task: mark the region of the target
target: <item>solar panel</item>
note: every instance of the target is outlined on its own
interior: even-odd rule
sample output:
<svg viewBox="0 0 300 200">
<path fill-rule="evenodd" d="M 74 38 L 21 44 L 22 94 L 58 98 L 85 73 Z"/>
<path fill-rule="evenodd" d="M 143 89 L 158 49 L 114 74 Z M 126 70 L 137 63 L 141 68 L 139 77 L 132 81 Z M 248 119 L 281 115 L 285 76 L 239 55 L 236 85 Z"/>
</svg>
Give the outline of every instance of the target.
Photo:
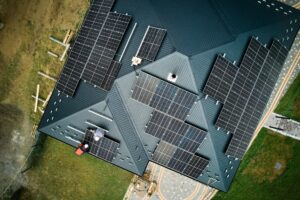
<svg viewBox="0 0 300 200">
<path fill-rule="evenodd" d="M 172 119 L 171 117 L 163 114 L 164 113 L 158 112 L 153 112 L 152 116 L 150 120 L 147 125 L 145 132 L 158 138 L 161 139 L 168 128 L 170 123 L 171 123 Z"/>
<path fill-rule="evenodd" d="M 207 82 L 204 88 L 203 92 L 208 95 L 224 104 L 226 100 L 228 94 L 231 88 L 233 82 L 238 70 L 238 68 L 229 61 L 227 60 L 223 57 L 219 55 L 218 56 L 214 65 Z"/>
<path fill-rule="evenodd" d="M 137 57 L 148 60 L 149 61 L 154 61 L 162 44 L 164 38 L 166 34 L 167 30 L 155 27 L 149 26 L 148 27 L 144 37 L 139 48 L 137 53 Z"/>
<path fill-rule="evenodd" d="M 152 159 L 153 161 L 158 163 L 162 165 L 167 165 L 173 156 L 177 148 L 176 147 L 176 146 L 170 144 L 162 141 L 161 140 L 152 157 Z"/>
<path fill-rule="evenodd" d="M 194 94 L 182 89 L 178 88 L 178 89 L 174 98 L 171 105 L 170 106 L 168 111 L 166 112 L 169 114 L 179 119 L 184 120 L 186 120 L 185 119 L 196 100 L 197 98 L 198 97 Z"/>
<path fill-rule="evenodd" d="M 200 156 L 199 155 L 188 152 L 183 149 L 176 147 L 176 146 L 163 141 L 160 141 L 151 159 L 155 162 L 159 164 L 167 167 L 176 171 L 184 174 L 196 179 L 204 169 L 205 169 L 209 162 L 209 160 Z"/>
<path fill-rule="evenodd" d="M 260 73 L 263 64 L 268 52 L 268 50 L 256 40 L 257 39 L 252 38 L 242 61 L 237 75 L 226 101 L 218 118 L 216 124 L 217 126 L 222 128 L 233 133 L 235 132 L 236 126 L 238 123 L 250 96 L 256 82 L 258 76 L 256 76 Z"/>
<path fill-rule="evenodd" d="M 87 130 L 86 133 L 83 144 L 89 144 L 88 154 L 89 153 L 97 157 L 111 162 L 116 155 L 117 153 L 117 149 L 119 148 L 120 144 L 117 142 L 106 137 L 102 137 L 99 141 L 95 141 L 93 138 L 93 134 L 91 131 Z"/>
<path fill-rule="evenodd" d="M 112 6 L 115 1 L 116 0 L 92 0 L 91 5 L 94 5 L 95 10 L 91 10 L 94 11 L 100 12 L 98 11 L 104 12 L 108 12 L 110 11 Z"/>
<path fill-rule="evenodd" d="M 177 171 L 182 172 L 193 155 L 193 154 L 183 150 L 179 148 L 176 151 L 168 164 L 168 168 L 169 167 Z"/>
<path fill-rule="evenodd" d="M 206 136 L 207 134 L 208 133 L 196 127 L 189 125 L 189 129 L 188 129 L 180 143 L 179 147 L 180 147 L 190 152 L 196 152 L 197 149 L 200 145 Z"/>
<path fill-rule="evenodd" d="M 102 88 L 108 91 L 109 90 L 110 90 L 114 82 L 114 81 L 117 77 L 121 67 L 121 63 L 118 62 L 113 60 L 109 68 L 103 81 L 101 85 L 101 89 Z"/>
<path fill-rule="evenodd" d="M 182 121 L 178 120 L 174 118 L 171 118 L 169 125 L 166 130 L 163 134 L 162 140 L 166 141 L 177 146 L 179 145 L 183 138 L 185 134 L 189 127 L 190 126 Z M 158 121 L 156 121 L 157 124 L 161 123 Z M 167 116 L 166 114 L 165 116 Z"/>
<path fill-rule="evenodd" d="M 95 43 L 102 25 L 104 22 L 107 14 L 111 8 L 114 2 L 113 0 L 96 0 L 92 2 L 92 3 L 83 23 L 72 47 L 67 60 L 61 73 L 56 85 L 56 89 L 70 96 L 73 96 L 78 84 L 85 65 L 92 50 L 92 47 Z"/>
<path fill-rule="evenodd" d="M 141 72 L 136 83 L 133 91 L 132 98 L 147 105 L 158 110 L 168 114 L 181 120 L 185 120 L 191 108 L 197 99 L 197 95 L 185 90 L 178 87 L 165 81 L 159 79 L 143 72 Z"/>
<path fill-rule="evenodd" d="M 200 145 L 206 136 L 207 132 L 200 129 L 175 118 L 165 114 L 156 110 L 152 113 L 152 116 L 147 125 L 145 132 L 164 141 L 180 147 L 188 152 L 195 153 L 197 149 Z"/>
<path fill-rule="evenodd" d="M 177 91 L 177 87 L 173 85 L 163 81 L 160 81 L 158 85 L 150 103 L 150 106 L 163 112 L 167 112 Z"/>
<path fill-rule="evenodd" d="M 183 173 L 187 175 L 188 176 L 195 178 L 198 178 L 202 172 L 207 166 L 209 164 L 209 160 L 200 156 L 196 154 L 195 154 L 187 165 Z"/>
<path fill-rule="evenodd" d="M 131 16 L 114 12 L 110 12 L 106 17 L 105 22 L 97 39 L 97 41 L 93 48 L 93 50 L 89 58 L 84 70 L 82 74 L 82 79 L 86 80 L 86 81 L 103 89 L 107 89 L 106 85 L 105 79 L 109 76 L 109 67 L 111 66 L 114 57 L 117 51 L 123 37 L 130 21 L 131 20 Z M 114 81 L 111 78 L 109 81 L 110 82 Z"/>
<path fill-rule="evenodd" d="M 238 71 L 220 114 L 215 125 L 234 134 L 229 144 L 225 154 L 241 159 L 243 156 L 247 148 L 253 134 L 257 126 L 274 87 L 288 52 L 288 50 L 277 41 L 274 40 L 269 50 L 257 41 L 256 39 L 252 38 L 249 44 Z"/>
<path fill-rule="evenodd" d="M 132 94 L 132 98 L 138 101 L 147 105 L 149 105 L 152 98 L 155 92 L 156 88 L 160 81 L 160 80 L 156 78 L 145 73 L 140 72 L 139 76 L 135 85 L 135 87 Z"/>
<path fill-rule="evenodd" d="M 242 158 L 246 150 L 251 139 L 252 135 L 256 128 L 258 124 L 262 114 L 272 92 L 278 78 L 280 72 L 283 65 L 288 52 L 278 41 L 273 41 L 268 55 L 265 61 L 262 69 L 250 98 L 248 103 L 242 116 L 240 122 L 237 126 L 236 132 L 233 136 L 232 140 L 229 145 L 227 151 L 226 149 L 226 154 L 234 156 L 238 158 Z"/>
</svg>

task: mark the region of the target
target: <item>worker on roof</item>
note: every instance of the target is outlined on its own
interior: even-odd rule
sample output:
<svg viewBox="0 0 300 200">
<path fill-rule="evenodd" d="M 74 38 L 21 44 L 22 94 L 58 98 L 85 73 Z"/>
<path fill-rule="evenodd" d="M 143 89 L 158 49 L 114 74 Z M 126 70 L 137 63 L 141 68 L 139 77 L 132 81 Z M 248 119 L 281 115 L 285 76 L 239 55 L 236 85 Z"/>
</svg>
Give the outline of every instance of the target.
<svg viewBox="0 0 300 200">
<path fill-rule="evenodd" d="M 75 152 L 77 156 L 78 155 L 79 156 L 83 154 L 88 151 L 89 147 L 89 145 L 87 144 L 83 144 L 81 143 L 78 147 Z"/>
</svg>

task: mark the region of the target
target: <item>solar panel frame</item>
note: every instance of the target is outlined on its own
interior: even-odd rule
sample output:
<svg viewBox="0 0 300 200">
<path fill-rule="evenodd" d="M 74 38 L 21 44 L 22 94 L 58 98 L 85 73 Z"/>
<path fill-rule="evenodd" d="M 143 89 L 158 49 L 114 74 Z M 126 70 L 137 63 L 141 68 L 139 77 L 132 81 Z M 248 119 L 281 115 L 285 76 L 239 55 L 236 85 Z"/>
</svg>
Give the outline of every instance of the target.
<svg viewBox="0 0 300 200">
<path fill-rule="evenodd" d="M 169 125 L 173 119 L 169 116 L 162 114 L 164 113 L 158 112 L 154 112 L 153 111 L 152 116 L 147 124 L 147 126 L 145 132 L 151 135 L 160 139 L 161 139 L 166 131 L 167 130 L 168 130 Z M 160 123 L 157 123 L 158 122 Z"/>
<path fill-rule="evenodd" d="M 215 62 L 212 70 L 207 81 L 205 86 L 203 90 L 204 93 L 210 96 L 216 100 L 224 104 L 230 91 L 232 85 L 234 81 L 238 71 L 238 67 L 237 67 L 221 55 L 218 55 Z"/>
<path fill-rule="evenodd" d="M 137 57 L 150 61 L 154 61 L 158 53 L 163 41 L 167 31 L 166 29 L 157 28 L 157 27 L 148 26 L 144 37 L 141 43 L 137 53 Z"/>
<path fill-rule="evenodd" d="M 189 126 L 189 128 L 186 132 L 180 143 L 179 147 L 186 150 L 187 151 L 194 153 L 196 152 L 200 145 L 201 145 L 207 134 L 207 132 L 202 130 L 198 128 L 193 126 Z"/>
<path fill-rule="evenodd" d="M 192 107 L 197 99 L 197 95 L 190 92 L 172 84 L 157 78 L 144 72 L 140 72 L 140 74 L 133 90 L 132 98 L 153 108 L 173 116 L 174 117 L 181 120 L 185 120 Z"/>
<path fill-rule="evenodd" d="M 102 88 L 108 91 L 112 88 L 114 82 L 118 75 L 121 68 L 121 63 L 113 60 L 107 72 L 106 71 L 106 75 L 101 85 L 101 89 Z"/>
<path fill-rule="evenodd" d="M 277 80 L 282 67 L 287 56 L 288 52 L 285 47 L 278 42 L 279 41 L 274 40 L 271 46 L 267 57 L 264 63 L 261 73 L 259 74 L 257 83 L 249 100 L 250 103 L 246 106 L 245 111 L 243 114 L 241 123 L 238 124 L 236 133 L 234 135 L 226 151 L 226 154 L 234 156 L 238 158 L 242 158 L 247 148 L 250 141 L 251 141 L 252 135 L 256 128 L 263 113 L 265 107 L 272 92 Z"/>
<path fill-rule="evenodd" d="M 264 62 L 265 57 L 266 58 L 268 50 L 254 38 L 252 38 L 249 44 L 243 59 L 241 63 L 240 68 L 225 103 L 217 120 L 216 125 L 217 126 L 234 134 L 236 128 L 235 124 L 236 125 L 240 119 L 242 113 L 250 97 L 250 93 L 253 89 L 257 79 L 256 74 L 260 74 L 261 66 Z M 262 55 L 261 57 L 260 52 Z"/>
<path fill-rule="evenodd" d="M 216 122 L 216 126 L 217 126 L 234 134 L 226 150 L 225 154 L 241 159 L 245 152 L 262 115 L 271 94 L 287 55 L 288 51 L 285 47 L 275 40 L 272 43 L 269 50 L 254 38 L 252 38 L 249 44 L 229 93 L 224 105 L 223 106 Z"/>
<path fill-rule="evenodd" d="M 194 154 L 190 161 L 187 165 L 183 172 L 183 174 L 184 174 L 190 177 L 197 179 L 205 168 L 206 168 L 209 163 L 209 160 L 196 154 Z"/>
<path fill-rule="evenodd" d="M 90 83 L 105 90 L 110 87 L 106 87 L 106 79 L 109 74 L 109 69 L 112 64 L 115 55 L 118 49 L 130 22 L 132 17 L 128 15 L 114 12 L 109 12 L 107 16 L 104 24 L 97 39 L 97 41 L 94 46 L 84 70 L 81 76 L 81 78 Z M 110 79 L 109 82 L 111 82 L 115 79 Z"/>
<path fill-rule="evenodd" d="M 174 118 L 173 117 L 169 124 L 161 139 L 174 145 L 179 146 L 179 145 L 183 138 L 186 132 L 189 128 L 188 124 L 184 123 L 183 122 L 178 120 Z"/>
<path fill-rule="evenodd" d="M 184 122 L 159 111 L 154 110 L 150 119 L 146 126 L 145 133 L 149 134 L 164 141 L 177 146 L 189 152 L 195 153 L 199 147 L 202 143 L 207 134 L 207 132 Z"/>
<path fill-rule="evenodd" d="M 153 96 L 149 105 L 154 108 L 159 110 L 163 112 L 167 112 L 177 91 L 177 87 L 168 83 L 164 81 L 160 81 Z"/>
<path fill-rule="evenodd" d="M 104 137 L 99 140 L 99 148 L 96 155 L 94 155 L 103 159 L 111 162 L 117 154 L 117 150 L 120 146 L 120 144 L 109 139 Z"/>
<path fill-rule="evenodd" d="M 135 84 L 135 86 L 132 93 L 132 99 L 134 99 L 138 101 L 147 105 L 149 105 L 153 96 L 155 93 L 156 88 L 158 85 L 160 81 L 160 80 L 156 78 L 145 73 L 140 73 Z"/>
<path fill-rule="evenodd" d="M 162 141 L 160 141 L 157 147 L 154 152 L 153 157 L 152 155 L 151 160 L 162 165 L 163 165 L 167 166 L 169 162 L 173 156 L 177 149 L 177 147 L 166 142 Z"/>
<path fill-rule="evenodd" d="M 184 120 L 185 120 L 193 105 L 195 103 L 197 99 L 197 95 L 194 94 L 182 89 L 178 88 L 178 89 L 167 112 L 168 114 L 173 116 L 179 119 Z"/>
<path fill-rule="evenodd" d="M 168 164 L 168 167 L 179 172 L 183 172 L 183 171 L 185 168 L 190 159 L 192 158 L 193 154 L 189 152 L 183 150 L 179 148 L 177 148 L 176 152 L 174 154 Z"/>
<path fill-rule="evenodd" d="M 100 138 L 100 140 L 99 141 L 95 141 L 93 137 L 93 133 L 89 130 L 87 130 L 84 138 L 83 144 L 88 144 L 89 146 L 88 153 L 97 157 L 103 159 L 107 161 L 112 162 L 114 158 L 117 154 L 117 150 L 120 146 L 120 143 L 110 139 L 104 136 L 105 137 Z M 104 132 L 107 133 L 107 131 L 103 129 Z"/>
<path fill-rule="evenodd" d="M 160 140 L 160 141 L 154 152 L 154 153 L 151 158 L 152 161 L 166 167 L 183 174 L 195 179 L 197 179 L 200 174 L 206 168 L 209 163 L 209 160 L 197 154 L 194 154 L 183 149 L 176 147 L 176 146 L 164 141 Z"/>
<path fill-rule="evenodd" d="M 108 13 L 113 5 L 114 0 L 101 0 L 97 1 L 93 1 L 78 33 L 74 43 L 71 49 L 67 60 L 61 73 L 56 85 L 56 89 L 65 94 L 69 96 L 73 96 L 80 80 L 80 74 L 83 72 L 85 64 L 91 52 L 91 47 L 93 43 L 95 43 L 101 27 L 97 26 L 93 26 L 97 23 L 100 24 L 104 22 L 105 18 L 105 14 L 103 13 Z"/>
</svg>

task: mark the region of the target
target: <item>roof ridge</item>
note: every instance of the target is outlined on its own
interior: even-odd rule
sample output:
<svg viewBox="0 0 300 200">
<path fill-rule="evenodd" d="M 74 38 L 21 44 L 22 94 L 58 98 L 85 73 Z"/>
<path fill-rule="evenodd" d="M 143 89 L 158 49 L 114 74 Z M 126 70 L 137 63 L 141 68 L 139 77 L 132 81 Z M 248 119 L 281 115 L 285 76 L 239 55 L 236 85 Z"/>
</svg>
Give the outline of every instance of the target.
<svg viewBox="0 0 300 200">
<path fill-rule="evenodd" d="M 149 158 L 144 147 L 135 125 L 133 121 L 129 111 L 124 102 L 124 99 L 119 91 L 118 83 L 115 83 L 110 92 L 108 96 L 108 100 L 107 104 L 112 114 L 113 118 L 116 122 L 118 126 L 119 131 L 124 140 L 133 159 L 133 160 L 137 167 L 140 174 L 142 175 L 146 169 L 147 165 L 149 161 Z M 121 115 L 127 115 L 126 116 Z"/>
</svg>

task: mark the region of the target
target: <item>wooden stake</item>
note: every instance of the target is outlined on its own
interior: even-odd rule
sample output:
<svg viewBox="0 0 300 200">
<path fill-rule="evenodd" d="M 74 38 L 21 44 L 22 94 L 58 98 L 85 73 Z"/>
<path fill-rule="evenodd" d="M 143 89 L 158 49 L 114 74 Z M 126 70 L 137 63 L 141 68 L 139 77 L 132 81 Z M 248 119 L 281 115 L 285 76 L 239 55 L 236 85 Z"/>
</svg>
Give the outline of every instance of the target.
<svg viewBox="0 0 300 200">
<path fill-rule="evenodd" d="M 41 107 L 38 107 L 39 110 L 43 115 L 44 111 Z"/>
<path fill-rule="evenodd" d="M 43 103 L 45 102 L 45 100 L 41 98 L 38 98 L 38 102 L 39 101 Z M 31 97 L 35 99 L 36 99 L 36 96 L 32 95 Z"/>
<path fill-rule="evenodd" d="M 49 39 L 52 40 L 52 41 L 57 43 L 63 46 L 66 46 L 66 44 L 51 36 L 49 36 Z"/>
<path fill-rule="evenodd" d="M 43 107 L 45 107 L 49 100 L 52 94 L 52 92 L 50 92 L 47 97 L 42 106 Z"/>
<path fill-rule="evenodd" d="M 58 55 L 51 51 L 48 51 L 47 53 L 52 56 L 58 58 Z"/>
<path fill-rule="evenodd" d="M 35 106 L 34 111 L 36 114 L 38 105 L 39 95 L 40 85 L 38 84 L 37 83 L 36 95 Z"/>
<path fill-rule="evenodd" d="M 58 80 L 54 78 L 40 71 L 39 70 L 38 74 L 53 81 L 55 82 Z"/>
<path fill-rule="evenodd" d="M 74 35 L 74 32 L 73 31 L 69 29 L 67 32 L 65 37 L 63 41 L 64 44 L 68 44 L 71 40 Z"/>
<path fill-rule="evenodd" d="M 70 47 L 70 44 L 66 44 L 68 45 L 66 46 L 64 51 L 60 58 L 60 61 L 63 61 L 65 56 L 66 56 L 67 52 Z"/>
</svg>

